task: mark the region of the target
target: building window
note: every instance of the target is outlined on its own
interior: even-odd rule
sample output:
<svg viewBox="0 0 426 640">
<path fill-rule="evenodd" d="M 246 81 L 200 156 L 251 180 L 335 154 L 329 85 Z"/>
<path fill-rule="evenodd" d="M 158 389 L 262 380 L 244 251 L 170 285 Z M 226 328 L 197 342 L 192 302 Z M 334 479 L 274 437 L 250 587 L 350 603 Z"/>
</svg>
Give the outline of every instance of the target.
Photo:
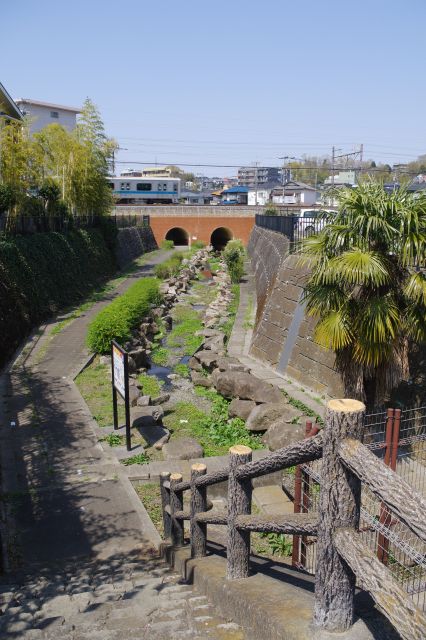
<svg viewBox="0 0 426 640">
<path fill-rule="evenodd" d="M 150 183 L 137 183 L 137 191 L 151 191 L 152 189 L 152 184 Z"/>
<path fill-rule="evenodd" d="M 50 114 L 51 118 L 53 118 L 58 119 L 59 117 L 59 113 L 56 111 L 51 111 Z"/>
</svg>

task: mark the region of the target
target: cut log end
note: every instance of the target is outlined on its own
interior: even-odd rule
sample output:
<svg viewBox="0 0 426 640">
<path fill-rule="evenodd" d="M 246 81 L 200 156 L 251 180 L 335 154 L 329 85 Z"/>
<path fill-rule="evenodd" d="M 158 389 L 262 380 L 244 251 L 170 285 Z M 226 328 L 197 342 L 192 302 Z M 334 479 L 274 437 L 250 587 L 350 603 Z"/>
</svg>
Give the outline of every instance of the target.
<svg viewBox="0 0 426 640">
<path fill-rule="evenodd" d="M 363 403 L 357 400 L 351 399 L 333 399 L 328 402 L 327 408 L 331 411 L 339 413 L 353 413 L 365 411 L 366 407 Z"/>
<path fill-rule="evenodd" d="M 167 471 L 164 471 L 160 473 L 160 477 L 165 479 L 169 479 L 171 475 L 171 473 Z"/>
<path fill-rule="evenodd" d="M 252 449 L 251 448 L 244 445 L 235 445 L 231 447 L 230 446 L 229 452 L 230 454 L 239 456 L 242 455 L 246 455 L 252 453 Z"/>
<path fill-rule="evenodd" d="M 170 480 L 176 482 L 181 482 L 182 480 L 182 474 L 178 473 L 172 473 L 170 476 Z"/>
<path fill-rule="evenodd" d="M 201 463 L 196 463 L 191 466 L 191 470 L 194 471 L 203 473 L 207 471 L 207 467 L 205 464 Z"/>
</svg>

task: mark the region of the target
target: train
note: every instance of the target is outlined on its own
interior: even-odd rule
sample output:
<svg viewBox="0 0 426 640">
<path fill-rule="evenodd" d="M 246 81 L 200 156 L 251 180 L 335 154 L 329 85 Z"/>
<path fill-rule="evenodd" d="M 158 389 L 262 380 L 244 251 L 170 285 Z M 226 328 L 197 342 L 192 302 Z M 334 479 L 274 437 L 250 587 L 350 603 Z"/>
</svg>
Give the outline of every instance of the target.
<svg viewBox="0 0 426 640">
<path fill-rule="evenodd" d="M 108 185 L 112 190 L 118 205 L 141 204 L 178 204 L 180 195 L 180 179 L 168 177 L 160 178 L 149 178 L 120 176 L 108 179 Z"/>
</svg>

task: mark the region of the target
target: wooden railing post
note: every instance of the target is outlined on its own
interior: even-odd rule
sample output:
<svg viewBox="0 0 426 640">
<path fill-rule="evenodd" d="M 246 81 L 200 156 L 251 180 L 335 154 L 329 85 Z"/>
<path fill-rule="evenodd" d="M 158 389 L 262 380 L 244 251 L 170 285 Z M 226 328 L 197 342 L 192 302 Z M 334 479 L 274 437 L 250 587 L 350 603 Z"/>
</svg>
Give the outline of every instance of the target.
<svg viewBox="0 0 426 640">
<path fill-rule="evenodd" d="M 359 401 L 347 399 L 336 400 L 328 402 L 325 420 L 319 506 L 319 526 L 315 588 L 314 624 L 329 631 L 343 632 L 353 624 L 355 577 L 350 568 L 338 553 L 333 542 L 333 535 L 336 529 L 343 527 L 357 528 L 359 521 L 361 488 L 359 479 L 344 467 L 338 456 L 339 443 L 343 438 L 350 437 L 361 440 L 366 405 Z"/>
<path fill-rule="evenodd" d="M 207 511 L 207 501 L 206 497 L 207 491 L 207 487 L 203 486 L 199 487 L 195 486 L 195 480 L 199 477 L 206 474 L 207 468 L 205 464 L 198 463 L 191 466 L 191 495 L 190 520 L 191 558 L 201 557 L 206 555 L 206 539 L 207 525 L 204 523 L 198 523 L 195 518 L 198 513 Z"/>
<path fill-rule="evenodd" d="M 173 546 L 183 546 L 184 540 L 184 520 L 177 520 L 174 516 L 176 512 L 183 511 L 183 491 L 176 491 L 175 486 L 182 481 L 182 475 L 178 473 L 173 473 L 170 477 L 170 498 L 171 520 L 171 538 Z"/>
<path fill-rule="evenodd" d="M 235 445 L 229 449 L 230 461 L 228 485 L 228 534 L 227 557 L 227 575 L 228 579 L 236 579 L 248 577 L 249 573 L 250 539 L 250 531 L 239 531 L 235 525 L 235 518 L 239 515 L 248 515 L 251 513 L 252 483 L 251 478 L 239 480 L 235 477 L 235 471 L 239 466 L 251 461 L 252 457 L 252 451 L 249 447 L 242 445 Z"/>
<path fill-rule="evenodd" d="M 302 472 L 301 465 L 297 465 L 295 471 L 294 496 L 294 513 L 300 513 L 302 505 Z M 301 560 L 301 551 L 300 546 L 301 540 L 300 536 L 293 535 L 292 562 L 292 566 L 299 567 Z M 308 437 L 312 428 L 312 420 L 307 420 L 305 426 L 305 439 Z"/>
<path fill-rule="evenodd" d="M 162 507 L 162 512 L 164 533 L 164 537 L 166 540 L 170 538 L 171 534 L 171 524 L 170 503 L 170 472 L 161 472 L 160 477 L 160 487 Z M 165 483 L 169 483 L 167 487 Z"/>
</svg>

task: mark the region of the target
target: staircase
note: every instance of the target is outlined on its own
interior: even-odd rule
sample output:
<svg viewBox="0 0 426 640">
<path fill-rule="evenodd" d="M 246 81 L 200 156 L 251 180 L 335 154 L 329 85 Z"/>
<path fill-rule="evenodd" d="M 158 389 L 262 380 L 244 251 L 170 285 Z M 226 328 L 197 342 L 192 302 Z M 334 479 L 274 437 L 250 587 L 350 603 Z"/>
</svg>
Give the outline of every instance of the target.
<svg viewBox="0 0 426 640">
<path fill-rule="evenodd" d="M 42 570 L 35 575 L 22 575 L 12 584 L 0 580 L 0 637 L 5 639 L 34 640 L 149 640 L 184 639 L 243 640 L 245 636 L 239 626 L 218 616 L 205 597 L 198 594 L 182 581 L 180 576 L 154 555 L 145 555 L 141 557 L 126 558 L 119 556 L 103 561 L 70 564 L 66 568 Z"/>
</svg>

